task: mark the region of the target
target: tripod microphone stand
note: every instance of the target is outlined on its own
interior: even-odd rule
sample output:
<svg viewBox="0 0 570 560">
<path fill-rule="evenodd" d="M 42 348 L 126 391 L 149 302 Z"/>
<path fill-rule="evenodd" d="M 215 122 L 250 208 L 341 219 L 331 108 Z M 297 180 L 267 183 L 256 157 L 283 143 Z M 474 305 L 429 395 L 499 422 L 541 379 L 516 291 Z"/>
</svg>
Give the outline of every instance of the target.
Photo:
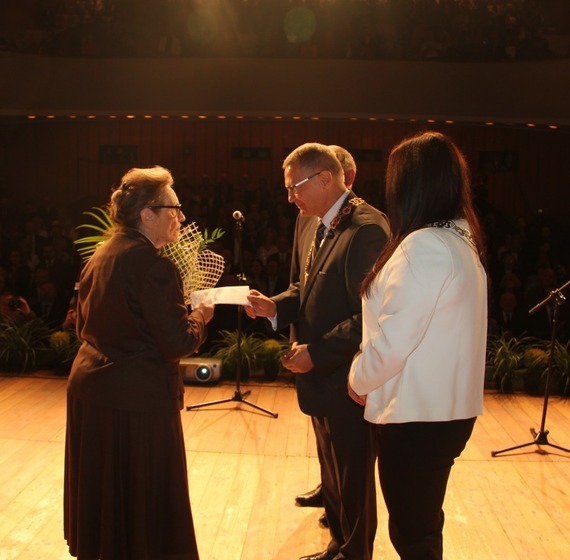
<svg viewBox="0 0 570 560">
<path fill-rule="evenodd" d="M 548 297 L 530 309 L 529 313 L 533 314 L 550 302 L 554 301 L 554 306 L 552 318 L 551 330 L 550 351 L 546 375 L 544 400 L 541 424 L 540 429 L 538 432 L 532 427 L 530 431 L 534 438 L 533 441 L 519 445 L 496 451 L 490 453 L 494 457 L 500 454 L 533 445 L 543 446 L 542 445 L 550 446 L 565 452 L 570 453 L 570 449 L 565 448 L 549 442 L 548 437 L 549 431 L 545 429 L 552 369 L 558 314 L 559 308 L 566 299 L 562 293 L 570 284 L 568 280 L 562 287 L 552 291 Z"/>
<path fill-rule="evenodd" d="M 246 400 L 246 397 L 251 393 L 250 389 L 242 393 L 241 388 L 242 347 L 242 322 L 243 310 L 241 305 L 237 306 L 237 341 L 236 364 L 236 388 L 233 397 L 186 406 L 186 410 L 192 410 L 212 405 L 221 404 L 231 402 L 240 402 L 263 412 L 277 419 L 278 414 Z M 240 211 L 234 211 L 233 216 L 235 222 L 235 228 L 237 243 L 238 259 L 239 265 L 238 284 L 240 285 L 244 282 L 245 278 L 243 270 L 242 231 L 242 226 L 245 219 Z"/>
</svg>

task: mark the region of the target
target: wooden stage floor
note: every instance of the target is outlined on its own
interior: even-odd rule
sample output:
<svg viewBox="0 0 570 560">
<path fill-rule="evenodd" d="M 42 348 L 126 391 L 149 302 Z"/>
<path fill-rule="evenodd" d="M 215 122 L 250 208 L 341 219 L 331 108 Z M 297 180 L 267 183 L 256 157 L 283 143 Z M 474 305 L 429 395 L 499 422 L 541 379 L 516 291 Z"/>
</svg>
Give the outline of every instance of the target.
<svg viewBox="0 0 570 560">
<path fill-rule="evenodd" d="M 319 478 L 314 438 L 309 421 L 298 409 L 294 388 L 285 381 L 243 384 L 242 390 L 251 389 L 248 400 L 279 414 L 276 419 L 243 403 L 234 402 L 182 412 L 187 450 L 191 496 L 201 560 L 291 560 L 325 548 L 328 533 L 317 524 L 321 510 L 295 507 L 294 496 L 314 487 Z M 490 451 L 534 441 L 528 429 L 540 427 L 544 399 L 518 394 L 511 396 L 486 393 L 485 412 L 476 424 L 474 435 L 453 470 L 445 503 L 446 521 L 444 532 L 445 559 L 454 560 L 558 560 L 570 558 L 570 455 L 549 446 L 534 445 L 493 458 Z M 63 449 L 65 433 L 65 379 L 42 377 L 7 377 L 0 377 L 0 560 L 56 560 L 69 558 L 62 534 Z M 570 401 L 551 396 L 546 423 L 550 443 L 570 448 Z M 189 386 L 186 395 L 186 405 L 232 397 L 236 386 L 224 383 L 213 387 Z M 387 536 L 385 507 L 379 496 L 379 527 L 375 544 L 375 560 L 397 560 Z"/>
</svg>

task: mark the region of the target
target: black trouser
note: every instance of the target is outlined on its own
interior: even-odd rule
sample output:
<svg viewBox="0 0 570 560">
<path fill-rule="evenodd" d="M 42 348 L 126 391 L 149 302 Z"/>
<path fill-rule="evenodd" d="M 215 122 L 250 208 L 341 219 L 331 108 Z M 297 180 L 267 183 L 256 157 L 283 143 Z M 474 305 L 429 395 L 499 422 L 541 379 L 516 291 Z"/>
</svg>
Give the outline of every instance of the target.
<svg viewBox="0 0 570 560">
<path fill-rule="evenodd" d="M 328 546 L 329 552 L 339 552 L 341 557 L 351 560 L 370 560 L 372 556 L 377 519 L 374 466 L 376 453 L 374 449 L 372 425 L 357 416 L 353 417 L 311 417 L 317 439 L 317 447 L 321 470 L 323 500 L 331 534 L 331 541 Z"/>
<path fill-rule="evenodd" d="M 380 483 L 389 515 L 389 532 L 392 543 L 402 560 L 441 560 L 443 556 L 443 546 L 442 531 L 444 523 L 443 506 L 449 475 L 455 459 L 460 455 L 473 430 L 475 418 L 445 422 L 414 422 L 410 423 L 375 425 Z"/>
</svg>

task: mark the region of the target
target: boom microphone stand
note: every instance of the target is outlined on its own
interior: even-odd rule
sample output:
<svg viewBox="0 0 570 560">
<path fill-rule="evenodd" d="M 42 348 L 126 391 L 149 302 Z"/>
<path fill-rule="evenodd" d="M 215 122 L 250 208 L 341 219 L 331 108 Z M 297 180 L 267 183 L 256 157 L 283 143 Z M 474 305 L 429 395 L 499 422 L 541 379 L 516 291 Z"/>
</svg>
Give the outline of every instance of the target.
<svg viewBox="0 0 570 560">
<path fill-rule="evenodd" d="M 492 451 L 491 454 L 494 457 L 502 453 L 526 447 L 535 444 L 539 446 L 543 445 L 550 446 L 570 454 L 570 450 L 549 442 L 548 437 L 549 431 L 545 429 L 547 411 L 548 405 L 550 384 L 557 326 L 557 317 L 559 308 L 566 299 L 561 292 L 570 286 L 570 281 L 567 281 L 561 288 L 551 291 L 548 297 L 530 309 L 529 313 L 533 314 L 552 300 L 554 305 L 551 329 L 550 354 L 547 368 L 544 400 L 541 425 L 539 433 L 533 427 L 529 430 L 534 437 L 533 441 L 512 447 L 497 451 Z"/>
<path fill-rule="evenodd" d="M 250 393 L 250 389 L 242 393 L 240 386 L 241 382 L 242 350 L 242 323 L 243 309 L 241 305 L 238 305 L 237 312 L 237 339 L 236 374 L 236 389 L 233 396 L 229 398 L 186 406 L 186 410 L 191 410 L 212 405 L 230 402 L 240 402 L 259 410 L 277 419 L 278 414 L 262 407 L 245 399 Z M 242 226 L 245 219 L 242 213 L 236 210 L 232 215 L 235 221 L 235 226 L 239 266 L 238 283 L 240 285 L 244 282 L 245 278 L 243 267 L 242 234 Z"/>
</svg>

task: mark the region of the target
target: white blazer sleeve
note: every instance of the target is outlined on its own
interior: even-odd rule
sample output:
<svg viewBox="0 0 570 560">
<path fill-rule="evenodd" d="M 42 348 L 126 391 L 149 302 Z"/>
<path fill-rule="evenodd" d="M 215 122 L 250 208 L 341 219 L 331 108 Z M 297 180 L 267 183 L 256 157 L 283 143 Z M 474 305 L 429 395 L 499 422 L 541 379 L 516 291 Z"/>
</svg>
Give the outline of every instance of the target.
<svg viewBox="0 0 570 560">
<path fill-rule="evenodd" d="M 448 248 L 439 237 L 424 228 L 408 236 L 399 246 L 383 268 L 374 282 L 371 297 L 363 300 L 363 339 L 360 353 L 353 361 L 349 377 L 350 384 L 357 394 L 365 395 L 376 389 L 401 372 L 408 358 L 422 341 L 440 297 L 453 276 L 452 261 Z M 371 312 L 376 312 L 376 317 L 371 316 Z"/>
</svg>

